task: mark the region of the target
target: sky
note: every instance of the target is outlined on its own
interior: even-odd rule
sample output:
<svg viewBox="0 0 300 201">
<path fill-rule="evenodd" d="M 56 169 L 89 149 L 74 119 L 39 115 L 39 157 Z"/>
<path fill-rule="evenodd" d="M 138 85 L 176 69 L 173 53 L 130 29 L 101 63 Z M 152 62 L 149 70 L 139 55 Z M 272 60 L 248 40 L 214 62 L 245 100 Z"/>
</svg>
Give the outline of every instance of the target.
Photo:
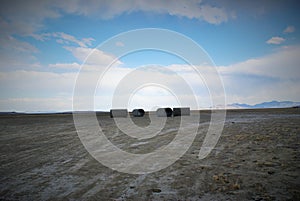
<svg viewBox="0 0 300 201">
<path fill-rule="evenodd" d="M 150 1 L 142 0 L 56 1 L 30 1 L 2 0 L 0 9 L 0 111 L 35 112 L 47 112 L 81 110 L 108 110 L 115 107 L 124 107 L 131 109 L 138 107 L 150 110 L 164 106 L 189 106 L 194 99 L 198 103 L 191 108 L 221 107 L 225 104 L 238 103 L 254 104 L 273 100 L 282 101 L 300 101 L 300 5 L 298 1 L 284 0 L 241 1 L 225 0 L 181 0 L 154 0 Z M 127 53 L 121 56 L 117 53 L 123 50 L 145 42 L 163 44 L 169 43 L 180 50 L 185 48 L 186 44 L 180 42 L 180 36 L 200 46 L 205 56 L 202 63 L 191 63 L 184 58 L 171 52 L 154 49 L 144 49 Z M 123 41 L 122 36 L 137 30 L 154 30 L 173 34 L 177 37 L 164 40 L 158 36 L 147 34 Z M 92 91 L 93 107 L 88 106 L 84 97 L 87 91 Z M 122 94 L 115 94 L 133 85 L 133 91 L 125 91 L 130 99 L 121 99 Z M 78 75 L 84 75 L 84 82 L 78 87 Z M 78 89 L 76 106 L 74 107 L 74 91 Z M 148 84 L 137 86 L 142 81 L 149 80 Z M 110 48 L 103 48 L 105 43 L 110 43 Z M 186 93 L 185 84 L 192 90 Z M 196 74 L 195 68 L 201 72 Z M 91 80 L 97 80 L 96 84 Z M 114 105 L 114 101 L 120 103 Z"/>
</svg>

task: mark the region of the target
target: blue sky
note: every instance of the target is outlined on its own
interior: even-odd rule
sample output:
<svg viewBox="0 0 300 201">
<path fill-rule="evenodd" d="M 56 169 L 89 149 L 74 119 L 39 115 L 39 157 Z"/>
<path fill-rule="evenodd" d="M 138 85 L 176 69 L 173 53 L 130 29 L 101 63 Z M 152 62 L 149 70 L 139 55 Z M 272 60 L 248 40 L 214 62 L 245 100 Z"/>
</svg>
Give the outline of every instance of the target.
<svg viewBox="0 0 300 201">
<path fill-rule="evenodd" d="M 0 12 L 0 58 L 0 111 L 67 111 L 72 110 L 73 91 L 80 68 L 91 51 L 103 43 L 116 35 L 136 29 L 153 28 L 165 29 L 177 32 L 191 39 L 201 46 L 213 61 L 218 72 L 218 76 L 222 79 L 226 96 L 226 104 L 237 102 L 251 104 L 274 100 L 283 100 L 300 101 L 300 39 L 299 34 L 300 24 L 298 11 L 300 7 L 298 1 L 203 1 L 199 0 L 181 1 L 140 1 L 136 0 L 126 1 L 76 1 L 1 1 Z M 115 89 L 126 74 L 139 67 L 151 64 L 175 71 L 187 81 L 193 89 L 201 107 L 213 107 L 224 102 L 211 102 L 208 91 L 201 79 L 197 78 L 184 60 L 171 54 L 164 52 L 149 50 L 132 53 L 120 58 L 116 58 L 113 50 L 108 52 L 100 50 L 94 53 L 96 58 L 90 70 L 86 72 L 87 77 L 94 75 L 96 71 L 115 59 L 116 63 L 113 68 L 109 70 L 95 91 L 95 110 L 107 110 L 112 107 L 111 100 Z M 126 103 L 129 109 L 138 106 L 147 109 L 152 109 L 159 106 L 176 105 L 176 98 L 166 90 L 157 86 L 147 86 L 133 94 L 131 102 Z M 160 71 L 155 75 L 144 70 L 139 76 L 157 76 L 162 79 L 171 79 Z M 125 44 L 121 41 L 115 44 L 115 49 L 126 47 L 131 44 Z M 212 83 L 214 77 L 204 70 L 202 73 L 207 75 Z M 82 110 L 86 109 L 83 102 Z M 171 81 L 169 85 L 176 86 Z"/>
</svg>

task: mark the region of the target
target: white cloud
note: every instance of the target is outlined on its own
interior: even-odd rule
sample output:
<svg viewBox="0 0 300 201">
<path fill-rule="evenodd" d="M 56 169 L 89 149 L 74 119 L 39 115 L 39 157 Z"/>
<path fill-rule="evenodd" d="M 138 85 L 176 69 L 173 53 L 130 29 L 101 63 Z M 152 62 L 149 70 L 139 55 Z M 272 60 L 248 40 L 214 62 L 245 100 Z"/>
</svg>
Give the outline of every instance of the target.
<svg viewBox="0 0 300 201">
<path fill-rule="evenodd" d="M 185 17 L 191 19 L 197 19 L 205 21 L 212 24 L 218 24 L 227 21 L 230 17 L 224 9 L 204 3 L 200 0 L 180 1 L 167 0 L 165 1 L 155 0 L 151 1 L 143 0 L 119 1 L 120 0 L 100 1 L 84 1 L 80 0 L 74 1 L 61 1 L 57 0 L 51 1 L 46 0 L 42 1 L 29 0 L 25 2 L 14 0 L 9 0 L 1 3 L 0 12 L 6 18 L 0 18 L 1 29 L 1 33 L 5 33 L 9 35 L 16 34 L 30 36 L 30 35 L 34 36 L 35 33 L 43 28 L 43 23 L 45 19 L 59 18 L 63 13 L 67 13 L 86 16 L 97 17 L 103 19 L 110 19 L 123 14 L 140 11 L 145 12 L 150 12 L 162 14 L 167 14 L 180 17 Z"/>
<path fill-rule="evenodd" d="M 228 20 L 228 14 L 221 8 L 211 6 L 207 4 L 203 4 L 202 1 L 197 0 L 185 1 L 172 1 L 174 0 L 162 1 L 158 0 L 152 1 L 138 1 L 138 0 L 134 2 L 134 11 L 149 11 L 157 13 L 164 13 L 175 16 L 184 17 L 191 19 L 196 19 L 203 20 L 209 23 L 214 24 L 219 24 Z"/>
<path fill-rule="evenodd" d="M 66 69 L 75 70 L 79 70 L 81 66 L 81 65 L 75 62 L 71 63 L 63 63 L 49 64 L 49 67 L 54 68 Z"/>
<path fill-rule="evenodd" d="M 38 52 L 37 48 L 30 44 L 29 43 L 20 41 L 15 38 L 11 36 L 7 36 L 0 39 L 1 48 L 6 49 L 8 49 L 19 52 L 25 52 L 34 53 Z"/>
<path fill-rule="evenodd" d="M 81 62 L 85 62 L 87 64 L 92 65 L 96 65 L 100 67 L 106 66 L 114 62 L 114 65 L 118 65 L 122 64 L 115 56 L 104 52 L 98 49 L 89 48 L 83 47 L 64 47 L 73 54 L 73 56 Z M 87 58 L 88 56 L 88 60 Z"/>
<path fill-rule="evenodd" d="M 155 66 L 139 69 L 126 68 L 117 66 L 109 69 L 98 82 L 98 85 L 95 92 L 95 108 L 102 110 L 107 110 L 111 108 L 113 97 L 117 87 L 121 87 L 121 92 L 115 95 L 118 104 L 123 105 L 131 110 L 134 106 L 138 107 L 138 106 L 148 110 L 157 106 L 180 106 L 176 101 L 176 98 L 180 98 L 183 105 L 192 107 L 194 109 L 198 108 L 193 100 L 197 100 L 199 105 L 203 107 L 208 107 L 212 104 L 211 102 L 210 91 L 206 88 L 206 84 L 215 85 L 213 88 L 220 87 L 218 82 L 216 82 L 216 75 L 206 67 L 199 67 L 201 75 L 198 75 L 191 66 L 185 65 L 174 65 L 163 68 L 166 70 L 159 69 Z M 131 101 L 127 100 L 123 101 L 122 98 L 128 94 L 132 94 L 135 92 L 128 89 L 132 84 L 137 88 L 142 87 L 134 95 Z M 183 82 L 189 86 L 194 93 L 189 93 L 177 76 L 186 81 Z M 164 87 L 166 87 L 172 90 L 176 90 L 175 96 L 167 91 Z M 223 101 L 220 97 L 216 97 L 214 104 L 217 104 Z M 137 84 L 142 82 L 148 79 L 147 86 L 141 86 Z M 165 83 L 161 86 L 156 84 L 161 82 Z M 85 87 L 82 87 L 80 91 L 84 92 Z M 89 76 L 88 72 L 84 76 Z M 207 80 L 202 80 L 202 76 Z M 134 71 L 134 76 L 131 75 Z M 92 80 L 86 78 L 86 80 Z M 128 77 L 130 75 L 133 77 Z"/>
<path fill-rule="evenodd" d="M 293 47 L 285 47 L 274 53 L 260 58 L 246 60 L 246 61 L 229 66 L 219 67 L 219 71 L 221 74 L 225 85 L 225 89 L 227 92 L 227 98 L 229 103 L 238 102 L 253 104 L 265 101 L 276 100 L 286 100 L 299 101 L 300 99 L 300 77 L 300 70 L 299 66 L 300 60 L 299 56 L 300 54 L 300 46 L 295 46 Z"/>
<path fill-rule="evenodd" d="M 62 74 L 57 73 L 47 72 L 32 71 L 16 70 L 18 71 L 2 72 L 0 74 L 0 88 L 2 93 L 1 96 L 13 97 L 18 96 L 25 97 L 33 95 L 34 96 L 42 96 L 45 94 L 52 95 L 58 93 L 68 94 L 72 93 L 74 82 L 75 84 L 76 73 L 60 73 Z"/>
<path fill-rule="evenodd" d="M 265 101 L 276 100 L 285 100 L 300 101 L 300 70 L 299 66 L 300 60 L 300 46 L 291 46 L 289 47 L 282 47 L 272 54 L 262 57 L 254 59 L 250 59 L 230 66 L 223 66 L 217 67 L 219 74 L 224 82 L 227 99 L 227 103 L 239 102 L 253 104 Z M 58 73 L 31 71 L 0 72 L 0 96 L 1 110 L 36 111 L 70 110 L 72 95 L 75 84 L 77 72 L 63 73 Z M 209 92 L 219 83 L 215 82 L 218 75 L 210 68 L 206 66 L 198 66 L 200 74 L 197 74 L 190 66 L 185 65 L 174 64 L 166 67 L 165 71 L 159 70 L 155 70 L 155 67 L 137 71 L 137 79 L 129 79 L 132 84 L 136 83 L 138 79 L 143 79 L 152 78 L 165 81 L 168 86 L 182 91 L 176 95 L 182 97 L 188 106 L 194 95 L 202 107 L 209 107 L 211 103 Z M 134 69 L 122 67 L 119 61 L 106 72 L 98 86 L 92 86 L 90 80 L 100 79 L 97 68 L 104 67 L 116 58 L 97 49 L 91 57 L 87 67 L 91 71 L 82 71 L 85 80 L 79 90 L 84 94 L 89 89 L 95 89 L 95 109 L 110 110 L 113 93 L 120 82 Z M 151 85 L 135 93 L 128 107 L 140 106 L 146 109 L 150 109 L 156 106 L 166 106 L 167 103 L 176 104 L 174 96 L 167 93 L 163 89 L 158 89 L 156 85 Z M 68 47 L 71 52 L 82 62 L 92 50 L 91 48 L 77 47 Z M 54 68 L 79 69 L 79 63 L 56 63 L 48 66 Z M 176 78 L 176 74 L 184 78 L 196 95 L 186 93 Z M 85 102 L 82 102 L 82 109 L 85 110 Z M 46 103 L 52 100 L 52 104 Z M 209 89 L 205 88 L 208 84 Z"/>
<path fill-rule="evenodd" d="M 0 34 L 13 35 L 11 34 L 26 35 L 30 35 L 43 27 L 43 20 L 49 18 L 56 18 L 60 17 L 60 15 L 57 10 L 58 9 L 53 9 L 54 2 L 48 1 L 38 1 L 32 0 L 26 1 L 10 0 L 5 1 L 1 1 L 0 13 L 2 17 L 0 19 L 1 27 Z"/>
<path fill-rule="evenodd" d="M 88 38 L 83 38 L 81 42 L 82 43 L 86 46 L 91 46 L 92 45 L 92 41 L 95 41 L 95 39 L 90 37 Z"/>
<path fill-rule="evenodd" d="M 204 3 L 200 0 L 180 1 L 175 1 L 171 0 L 163 1 L 158 0 L 150 1 L 143 1 L 135 0 L 130 2 L 119 4 L 114 1 L 108 1 L 100 6 L 108 7 L 107 12 L 104 12 L 102 18 L 111 18 L 117 15 L 124 13 L 128 13 L 136 11 L 152 12 L 157 13 L 164 14 L 168 14 L 173 16 L 184 17 L 191 19 L 196 19 L 203 20 L 209 23 L 214 24 L 219 24 L 227 21 L 229 17 L 227 13 L 226 13 L 224 9 L 218 7 L 214 7 Z"/>
<path fill-rule="evenodd" d="M 68 111 L 72 111 L 72 98 L 70 97 L 52 97 L 50 98 L 16 98 L 0 99 L 0 111 L 5 111 L 9 112 L 13 111 L 20 112 L 57 112 Z"/>
<path fill-rule="evenodd" d="M 2 45 L 0 51 L 0 68 L 3 72 L 3 70 L 18 70 L 16 69 L 31 70 L 37 67 L 41 67 L 41 66 L 35 57 L 34 54 L 40 51 L 34 46 L 26 42 L 21 41 L 9 35 L 7 35 L 0 38 L 0 44 Z M 70 43 L 80 46 L 76 49 L 78 47 L 66 47 L 66 49 L 71 51 L 77 59 L 83 62 L 85 58 L 93 49 L 86 47 L 91 45 L 93 38 L 84 38 L 80 40 L 73 36 L 62 32 L 57 32 L 53 33 L 49 33 L 37 34 L 32 35 L 35 39 L 42 41 L 49 40 L 55 38 L 57 43 L 65 45 L 71 45 Z M 94 57 L 98 57 L 96 62 L 102 64 L 99 61 L 109 62 L 114 57 L 100 51 L 100 52 L 96 50 L 97 54 Z M 63 68 L 67 69 L 79 69 L 80 65 L 73 63 L 71 64 L 50 64 L 49 67 Z"/>
<path fill-rule="evenodd" d="M 38 53 L 39 51 L 36 47 L 27 42 L 25 42 L 18 40 L 14 37 L 9 35 L 0 35 L 0 69 L 3 70 L 14 70 L 17 68 L 26 68 L 35 66 L 38 62 L 34 56 L 33 55 L 34 53 Z"/>
<path fill-rule="evenodd" d="M 125 45 L 123 42 L 119 41 L 114 44 L 119 47 L 124 47 Z"/>
<path fill-rule="evenodd" d="M 286 40 L 284 38 L 280 37 L 273 37 L 266 41 L 267 44 L 277 44 L 277 45 L 282 43 Z"/>
<path fill-rule="evenodd" d="M 62 32 L 55 32 L 53 33 L 49 33 L 35 34 L 31 34 L 31 36 L 37 40 L 41 41 L 45 41 L 48 40 L 52 38 L 56 38 L 56 42 L 60 44 L 65 44 L 70 45 L 68 44 L 73 43 L 81 47 L 87 47 L 92 45 L 92 41 L 96 40 L 92 38 L 82 38 L 81 40 L 76 38 L 75 36 Z"/>
<path fill-rule="evenodd" d="M 272 54 L 259 58 L 246 60 L 246 61 L 229 66 L 219 68 L 219 71 L 223 74 L 237 75 L 240 74 L 256 76 L 260 76 L 277 79 L 300 79 L 300 70 L 299 66 L 300 60 L 300 46 L 291 46 L 287 47 L 284 47 Z"/>
<path fill-rule="evenodd" d="M 80 39 L 72 35 L 63 32 L 47 33 L 39 33 L 44 27 L 44 23 L 46 19 L 60 18 L 64 14 L 71 14 L 87 16 L 95 18 L 106 19 L 112 18 L 120 15 L 138 11 L 165 14 L 192 19 L 204 20 L 210 23 L 218 24 L 228 20 L 226 12 L 222 9 L 205 4 L 198 0 L 184 1 L 171 1 L 173 0 L 161 1 L 157 0 L 153 1 L 144 1 L 134 0 L 121 2 L 117 0 L 109 1 L 83 1 L 79 0 L 75 1 L 43 1 L 27 0 L 29 1 L 7 0 L 1 1 L 0 14 L 1 12 L 0 22 L 0 44 L 4 51 L 1 51 L 1 56 L 5 60 L 1 60 L 1 64 L 0 68 L 8 70 L 15 70 L 19 66 L 12 63 L 22 64 L 25 66 L 37 66 L 38 63 L 32 54 L 39 51 L 34 45 L 24 41 L 15 36 L 30 36 L 40 41 L 43 41 L 55 38 L 58 43 L 68 46 L 75 45 L 84 48 L 91 47 L 94 38 L 84 38 Z M 123 46 L 124 44 L 119 43 L 115 45 Z M 78 59 L 83 57 L 76 54 Z"/>
<path fill-rule="evenodd" d="M 293 33 L 295 31 L 295 27 L 293 26 L 289 26 L 285 28 L 287 29 L 284 30 L 284 33 Z"/>
<path fill-rule="evenodd" d="M 21 69 L 34 69 L 40 66 L 40 65 L 34 54 L 40 52 L 37 48 L 30 44 L 26 42 L 21 41 L 11 36 L 0 36 L 0 46 L 1 44 L 0 53 L 0 70 L 3 71 Z"/>
<path fill-rule="evenodd" d="M 72 42 L 76 44 L 81 47 L 86 47 L 91 45 L 94 40 L 93 38 L 84 38 L 81 40 L 79 40 L 73 36 L 72 35 L 61 32 L 55 32 L 57 33 L 53 33 L 50 35 L 59 39 L 56 40 L 60 40 L 58 42 L 62 44 L 68 44 L 68 42 Z"/>
<path fill-rule="evenodd" d="M 229 16 L 228 15 L 226 11 L 222 9 L 216 7 L 208 6 L 210 5 L 205 5 L 201 7 L 201 17 L 206 21 L 212 24 L 220 24 L 220 23 L 228 21 Z"/>
<path fill-rule="evenodd" d="M 72 95 L 75 84 L 77 73 L 57 73 L 30 71 L 13 71 L 9 72 L 4 72 L 0 73 L 0 89 L 2 93 L 0 97 L 0 102 L 3 103 L 0 108 L 3 111 L 11 110 L 16 111 L 47 111 L 60 110 L 58 111 L 70 110 L 72 103 L 68 100 L 72 99 Z M 99 79 L 100 75 L 95 71 L 83 71 L 82 73 L 85 81 L 78 89 L 84 97 L 86 90 L 95 89 L 95 108 L 105 110 L 109 110 L 112 102 L 113 94 L 116 88 L 120 83 L 133 69 L 120 67 L 111 67 L 105 74 L 97 86 L 93 86 L 90 81 L 95 79 Z M 165 94 L 155 86 L 150 85 L 144 90 L 139 91 L 132 100 L 131 105 L 142 99 L 142 106 L 148 109 L 158 105 L 159 106 L 167 105 L 167 103 L 176 103 L 173 95 Z M 138 70 L 138 78 L 141 80 L 151 77 L 159 80 L 165 80 L 168 86 L 175 88 L 179 91 L 183 87 L 177 81 L 175 74 L 171 74 L 161 71 L 154 71 L 150 69 L 146 70 Z M 190 80 L 194 79 L 191 84 L 193 88 L 203 89 L 204 85 L 199 77 L 195 76 L 192 70 L 187 70 L 185 77 Z M 184 90 L 181 90 L 181 93 L 175 95 L 182 97 L 186 104 L 194 97 L 190 94 L 186 94 Z M 73 64 L 53 64 L 51 67 L 70 68 L 79 66 L 75 63 Z M 200 103 L 204 104 L 204 97 L 203 93 L 200 99 Z M 133 84 L 138 80 L 131 78 L 129 82 Z M 82 110 L 87 109 L 83 101 L 81 106 Z M 46 102 L 50 100 L 54 102 L 50 104 Z M 121 86 L 125 89 L 126 85 Z"/>
</svg>

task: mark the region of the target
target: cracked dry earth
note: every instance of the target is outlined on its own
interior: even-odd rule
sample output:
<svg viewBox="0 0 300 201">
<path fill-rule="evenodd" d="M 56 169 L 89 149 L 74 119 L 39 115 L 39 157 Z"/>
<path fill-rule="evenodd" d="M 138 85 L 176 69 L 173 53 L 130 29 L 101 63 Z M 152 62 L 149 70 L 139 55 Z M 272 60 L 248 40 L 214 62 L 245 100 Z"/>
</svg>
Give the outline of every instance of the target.
<svg viewBox="0 0 300 201">
<path fill-rule="evenodd" d="M 222 134 L 217 144 L 210 154 L 205 159 L 199 160 L 197 157 L 210 122 L 210 111 L 201 111 L 201 120 L 198 133 L 191 147 L 180 159 L 170 166 L 160 171 L 148 174 L 136 175 L 121 173 L 110 169 L 97 162 L 85 149 L 78 137 L 74 124 L 72 114 L 0 115 L 0 166 L 0 200 L 300 200 L 300 109 L 296 108 L 289 109 L 233 110 L 227 111 L 227 116 Z M 156 136 L 150 139 L 138 140 L 131 139 L 119 130 L 112 119 L 99 113 L 98 121 L 109 140 L 123 150 L 134 153 L 148 153 L 171 142 L 175 135 L 180 121 L 180 117 L 168 118 L 164 129 Z M 140 118 L 131 118 L 137 125 L 142 126 L 149 124 L 148 116 Z"/>
</svg>

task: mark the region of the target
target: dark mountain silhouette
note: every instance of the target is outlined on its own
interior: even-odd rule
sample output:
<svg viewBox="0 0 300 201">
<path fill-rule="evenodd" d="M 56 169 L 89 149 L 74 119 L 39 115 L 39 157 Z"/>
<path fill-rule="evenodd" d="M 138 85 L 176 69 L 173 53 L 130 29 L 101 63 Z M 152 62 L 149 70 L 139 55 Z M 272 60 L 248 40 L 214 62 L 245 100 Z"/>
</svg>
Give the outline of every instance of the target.
<svg viewBox="0 0 300 201">
<path fill-rule="evenodd" d="M 273 101 L 269 102 L 265 102 L 253 105 L 237 103 L 229 104 L 228 107 L 231 108 L 247 108 L 251 109 L 251 108 L 255 109 L 256 108 L 285 108 L 294 107 L 298 107 L 300 106 L 300 102 L 286 101 Z"/>
</svg>

